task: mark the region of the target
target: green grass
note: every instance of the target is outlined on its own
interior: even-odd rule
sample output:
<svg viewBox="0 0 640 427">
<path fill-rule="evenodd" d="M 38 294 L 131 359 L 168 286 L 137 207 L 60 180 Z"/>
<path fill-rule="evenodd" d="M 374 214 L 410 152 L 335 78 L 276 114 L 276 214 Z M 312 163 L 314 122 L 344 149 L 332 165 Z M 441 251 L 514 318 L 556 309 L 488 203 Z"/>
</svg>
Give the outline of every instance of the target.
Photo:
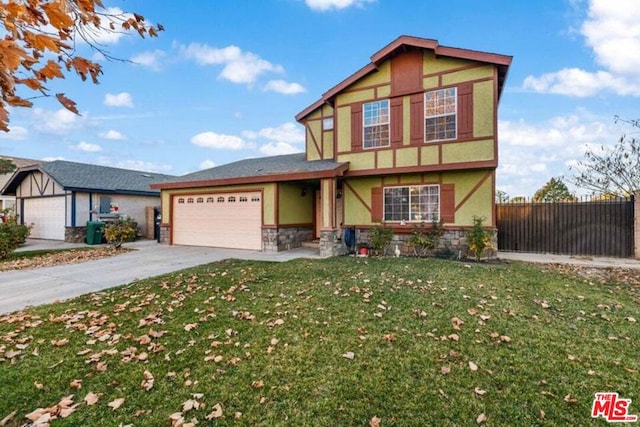
<svg viewBox="0 0 640 427">
<path fill-rule="evenodd" d="M 491 265 L 400 258 L 360 259 L 343 257 L 324 260 L 298 260 L 285 263 L 230 261 L 216 263 L 81 297 L 66 303 L 43 306 L 0 318 L 0 418 L 17 411 L 9 425 L 23 425 L 25 413 L 57 404 L 63 396 L 74 395 L 74 402 L 82 402 L 68 418 L 55 420 L 53 426 L 171 425 L 169 415 L 181 411 L 186 421 L 196 418 L 201 425 L 262 425 L 367 426 L 374 415 L 382 420 L 381 426 L 474 425 L 479 414 L 486 414 L 487 425 L 522 426 L 547 425 L 607 425 L 606 421 L 589 418 L 595 391 L 617 391 L 622 397 L 632 399 L 631 414 L 640 414 L 639 348 L 640 290 L 624 284 L 596 284 L 527 264 Z M 145 369 L 154 375 L 154 385 L 148 392 L 141 385 Z M 82 401 L 89 392 L 100 394 L 98 402 L 90 407 Z M 148 353 L 146 360 L 127 361 L 126 350 L 133 354 Z M 222 417 L 206 421 L 216 404 L 221 404 Z M 126 402 L 115 411 L 106 404 L 122 396 Z M 191 398 L 202 406 L 185 412 L 182 405 Z M 5 352 L 21 349 L 21 354 L 8 359 Z M 71 386 L 72 380 L 83 380 L 80 390 Z M 70 341 L 59 348 L 51 342 L 63 339 Z M 164 334 L 145 340 L 150 330 Z M 106 370 L 97 370 L 97 359 L 106 364 Z M 343 356 L 350 351 L 354 356 L 352 360 Z"/>
</svg>

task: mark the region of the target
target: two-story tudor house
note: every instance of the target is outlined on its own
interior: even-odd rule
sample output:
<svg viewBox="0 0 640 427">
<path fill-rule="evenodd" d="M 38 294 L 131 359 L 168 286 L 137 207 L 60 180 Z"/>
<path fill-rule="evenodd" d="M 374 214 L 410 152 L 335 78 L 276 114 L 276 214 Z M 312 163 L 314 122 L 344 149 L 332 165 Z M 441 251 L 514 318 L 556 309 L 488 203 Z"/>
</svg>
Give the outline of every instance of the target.
<svg viewBox="0 0 640 427">
<path fill-rule="evenodd" d="M 162 208 L 162 241 L 173 244 L 211 246 L 277 251 L 298 247 L 306 240 L 320 239 L 320 254 L 325 257 L 336 254 L 341 244 L 339 239 L 342 227 L 356 227 L 359 236 L 366 236 L 366 230 L 382 224 L 393 227 L 397 241 L 402 242 L 417 223 L 441 222 L 445 230 L 444 238 L 453 250 L 464 249 L 464 233 L 472 224 L 473 216 L 484 217 L 486 226 L 495 226 L 494 208 L 495 174 L 498 163 L 497 114 L 498 104 L 512 58 L 502 55 L 442 46 L 435 40 L 401 36 L 373 55 L 370 63 L 324 93 L 320 99 L 295 116 L 306 129 L 305 153 L 244 160 L 183 176 L 175 181 L 151 185 L 161 190 Z"/>
</svg>

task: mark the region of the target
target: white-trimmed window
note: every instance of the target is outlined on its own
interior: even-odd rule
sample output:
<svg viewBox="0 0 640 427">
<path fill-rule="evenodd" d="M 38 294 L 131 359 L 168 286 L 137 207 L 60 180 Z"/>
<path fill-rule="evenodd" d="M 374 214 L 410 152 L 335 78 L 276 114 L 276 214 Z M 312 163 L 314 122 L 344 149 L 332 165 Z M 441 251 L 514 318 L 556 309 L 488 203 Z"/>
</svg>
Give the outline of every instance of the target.
<svg viewBox="0 0 640 427">
<path fill-rule="evenodd" d="M 388 99 L 363 104 L 363 148 L 367 149 L 372 148 L 389 146 L 390 140 L 390 111 L 389 100 Z"/>
<path fill-rule="evenodd" d="M 410 222 L 431 222 L 440 220 L 440 193 L 439 185 L 420 185 L 416 186 L 408 186 L 388 187 L 384 188 L 384 221 L 393 222 L 405 221 Z"/>
<path fill-rule="evenodd" d="M 457 135 L 457 89 L 455 87 L 425 92 L 425 142 L 443 140 L 449 140 L 456 139 Z"/>
</svg>

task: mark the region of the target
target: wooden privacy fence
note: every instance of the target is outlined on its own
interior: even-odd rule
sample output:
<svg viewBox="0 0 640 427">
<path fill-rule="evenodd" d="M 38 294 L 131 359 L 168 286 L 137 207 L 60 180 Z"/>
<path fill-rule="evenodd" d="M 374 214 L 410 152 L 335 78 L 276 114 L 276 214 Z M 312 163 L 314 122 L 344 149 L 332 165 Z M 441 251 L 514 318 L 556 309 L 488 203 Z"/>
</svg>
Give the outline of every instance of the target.
<svg viewBox="0 0 640 427">
<path fill-rule="evenodd" d="M 620 257 L 626 258 L 634 256 L 634 204 L 633 197 L 604 200 L 582 200 L 574 202 L 537 203 L 533 202 L 500 204 L 496 206 L 496 217 L 498 233 L 498 249 L 504 251 L 529 252 Z"/>
</svg>

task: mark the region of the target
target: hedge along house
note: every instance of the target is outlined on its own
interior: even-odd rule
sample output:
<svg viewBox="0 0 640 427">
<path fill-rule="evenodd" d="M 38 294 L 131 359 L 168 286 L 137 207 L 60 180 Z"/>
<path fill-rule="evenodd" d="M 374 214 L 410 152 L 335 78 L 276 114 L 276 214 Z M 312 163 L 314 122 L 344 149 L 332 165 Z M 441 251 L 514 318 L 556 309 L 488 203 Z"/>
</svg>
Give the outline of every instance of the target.
<svg viewBox="0 0 640 427">
<path fill-rule="evenodd" d="M 34 224 L 29 237 L 42 239 L 61 240 L 72 242 L 82 242 L 86 238 L 86 221 L 110 221 L 124 215 L 137 222 L 140 234 L 145 237 L 153 238 L 155 220 L 154 209 L 160 205 L 160 195 L 158 190 L 153 190 L 148 186 L 152 183 L 175 177 L 167 175 L 57 160 L 17 169 L 2 189 L 1 193 L 16 196 L 16 211 L 22 224 Z"/>
<path fill-rule="evenodd" d="M 360 242 L 367 239 L 367 230 L 384 223 L 393 228 L 396 240 L 401 243 L 411 234 L 414 224 L 441 222 L 446 230 L 444 239 L 453 250 L 466 250 L 464 234 L 472 224 L 473 216 L 485 217 L 487 226 L 495 226 L 494 208 L 495 174 L 498 163 L 497 114 L 498 104 L 512 58 L 508 56 L 441 46 L 434 40 L 401 36 L 373 55 L 370 63 L 322 95 L 320 99 L 295 117 L 306 129 L 305 154 L 245 160 L 184 176 L 178 181 L 151 185 L 162 190 L 163 240 L 168 243 L 232 247 L 270 251 L 284 250 L 299 246 L 306 240 L 319 238 L 321 256 L 337 255 L 342 244 L 339 239 L 342 227 L 356 227 Z"/>
</svg>

